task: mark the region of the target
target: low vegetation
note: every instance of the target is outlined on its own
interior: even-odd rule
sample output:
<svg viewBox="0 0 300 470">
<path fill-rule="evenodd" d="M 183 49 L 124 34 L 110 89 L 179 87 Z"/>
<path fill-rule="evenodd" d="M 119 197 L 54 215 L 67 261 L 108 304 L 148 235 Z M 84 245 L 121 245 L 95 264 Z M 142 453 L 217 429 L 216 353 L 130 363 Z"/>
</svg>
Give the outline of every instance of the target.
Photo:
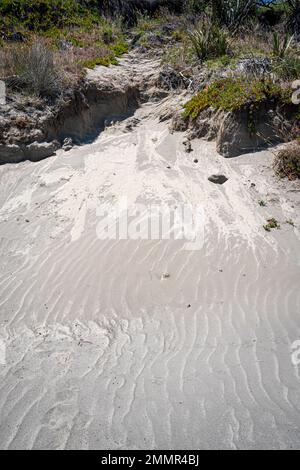
<svg viewBox="0 0 300 470">
<path fill-rule="evenodd" d="M 300 76 L 300 61 L 299 57 L 290 56 L 273 62 L 272 70 L 277 79 L 285 81 L 297 80 Z"/>
<path fill-rule="evenodd" d="M 125 38 L 121 21 L 110 21 L 104 17 L 96 6 L 97 2 L 82 2 L 74 0 L 21 0 L 17 2 L 10 0 L 3 0 L 0 4 L 0 22 L 1 32 L 0 55 L 0 77 L 5 79 L 9 86 L 51 99 L 70 87 L 74 88 L 80 84 L 85 74 L 85 69 L 101 65 L 117 64 L 120 56 L 128 51 L 128 45 Z"/>
<path fill-rule="evenodd" d="M 269 232 L 273 229 L 280 229 L 280 225 L 276 219 L 275 218 L 272 218 L 268 219 L 266 224 L 264 225 L 264 229 L 268 232 Z"/>
<path fill-rule="evenodd" d="M 182 86 L 194 91 L 194 96 L 184 105 L 184 118 L 195 119 L 208 108 L 233 112 L 243 109 L 252 110 L 266 101 L 289 107 L 295 121 L 289 140 L 298 134 L 300 111 L 299 105 L 291 105 L 292 82 L 300 77 L 300 37 L 299 24 L 300 0 L 275 1 L 251 0 L 12 0 L 1 0 L 0 5 L 0 79 L 4 79 L 9 86 L 19 92 L 51 101 L 81 85 L 87 69 L 100 65 L 107 66 L 118 63 L 118 59 L 131 48 L 139 48 L 140 52 L 163 52 L 164 74 L 164 83 L 171 89 Z M 290 178 L 299 177 L 299 147 L 292 145 L 292 158 L 282 151 L 276 164 L 277 172 Z"/>
</svg>

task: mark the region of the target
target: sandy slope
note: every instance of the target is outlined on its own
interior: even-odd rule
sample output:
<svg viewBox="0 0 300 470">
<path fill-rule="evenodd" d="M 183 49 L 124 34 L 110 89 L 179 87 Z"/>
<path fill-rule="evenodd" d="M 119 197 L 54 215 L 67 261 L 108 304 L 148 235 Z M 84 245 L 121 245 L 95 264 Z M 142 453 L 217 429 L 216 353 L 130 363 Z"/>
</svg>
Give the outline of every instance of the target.
<svg viewBox="0 0 300 470">
<path fill-rule="evenodd" d="M 182 134 L 169 134 L 167 122 L 160 123 L 158 117 L 171 100 L 145 104 L 136 113 L 139 122 L 129 131 L 128 120 L 110 127 L 94 142 L 42 162 L 0 167 L 0 306 L 0 332 L 7 345 L 6 365 L 0 365 L 0 447 L 4 449 L 57 449 L 66 448 L 89 449 L 300 448 L 300 390 L 299 369 L 291 363 L 291 344 L 300 337 L 299 185 L 278 182 L 270 169 L 273 156 L 269 151 L 228 160 L 218 156 L 212 143 L 194 142 L 192 154 L 184 153 Z M 182 240 L 98 240 L 96 230 L 99 220 L 96 209 L 101 203 L 112 209 L 125 195 L 130 205 L 139 202 L 176 205 L 187 204 L 195 209 L 201 205 L 204 228 L 204 245 L 201 250 L 187 251 Z M 270 215 L 281 221 L 281 229 L 266 234 L 262 226 Z M 229 179 L 224 186 L 213 185 L 206 178 L 217 171 L 226 174 Z M 266 208 L 258 205 L 260 198 L 268 202 Z M 284 223 L 291 218 L 297 227 Z"/>
</svg>

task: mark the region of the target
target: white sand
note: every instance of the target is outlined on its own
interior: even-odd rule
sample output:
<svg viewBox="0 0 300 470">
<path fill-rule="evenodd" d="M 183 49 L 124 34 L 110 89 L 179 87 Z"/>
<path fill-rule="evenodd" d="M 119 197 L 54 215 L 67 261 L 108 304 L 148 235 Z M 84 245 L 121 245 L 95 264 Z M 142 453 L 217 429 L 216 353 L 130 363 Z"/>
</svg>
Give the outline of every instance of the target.
<svg viewBox="0 0 300 470">
<path fill-rule="evenodd" d="M 142 120 L 131 132 L 125 131 L 126 121 L 107 129 L 95 143 L 79 147 L 39 163 L 25 163 L 0 167 L 0 244 L 1 260 L 0 283 L 0 335 L 7 343 L 6 365 L 0 365 L 0 449 L 205 449 L 300 448 L 300 389 L 299 370 L 291 361 L 291 344 L 300 337 L 300 243 L 299 184 L 278 182 L 271 169 L 273 153 L 263 152 L 227 160 L 217 154 L 213 143 L 193 142 L 194 152 L 185 154 L 181 134 L 170 135 L 167 123 L 159 123 L 158 117 L 166 102 L 146 104 L 135 115 Z M 136 202 L 202 205 L 205 214 L 204 245 L 200 251 L 185 251 L 183 241 L 165 240 L 98 240 L 96 233 L 98 203 L 115 206 L 125 195 L 131 204 Z M 267 233 L 262 227 L 268 217 L 277 217 L 282 229 Z M 229 179 L 223 187 L 210 183 L 206 178 L 216 172 L 225 174 Z M 258 205 L 260 198 L 267 202 L 266 208 Z M 284 223 L 291 218 L 297 227 Z"/>
</svg>

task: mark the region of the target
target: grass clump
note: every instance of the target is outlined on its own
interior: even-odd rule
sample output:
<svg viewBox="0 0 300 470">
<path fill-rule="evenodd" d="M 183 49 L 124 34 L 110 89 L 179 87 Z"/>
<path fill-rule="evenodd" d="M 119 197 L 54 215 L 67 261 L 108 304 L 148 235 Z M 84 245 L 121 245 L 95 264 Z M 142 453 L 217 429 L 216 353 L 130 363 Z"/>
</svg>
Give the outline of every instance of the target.
<svg viewBox="0 0 300 470">
<path fill-rule="evenodd" d="M 94 57 L 96 58 L 86 60 L 81 63 L 83 67 L 87 68 L 88 69 L 92 69 L 96 67 L 97 66 L 103 66 L 107 67 L 111 65 L 117 65 L 118 63 L 117 59 L 112 55 L 106 55 L 102 57 Z"/>
<path fill-rule="evenodd" d="M 118 63 L 118 58 L 128 51 L 128 45 L 125 40 L 124 32 L 119 21 L 109 21 L 81 5 L 73 5 L 73 1 L 60 2 L 56 0 L 52 2 L 45 1 L 38 2 L 45 10 L 45 16 L 52 18 L 54 14 L 59 16 L 57 23 L 43 19 L 38 19 L 34 26 L 35 31 L 30 27 L 32 15 L 38 15 L 37 8 L 29 3 L 29 11 L 23 11 L 24 2 L 18 2 L 7 1 L 7 12 L 5 17 L 6 23 L 13 22 L 12 12 L 19 11 L 20 15 L 7 31 L 14 31 L 20 27 L 24 38 L 21 42 L 9 41 L 10 34 L 6 34 L 7 40 L 3 41 L 0 51 L 0 79 L 5 80 L 10 87 L 36 96 L 52 98 L 62 93 L 67 89 L 71 89 L 78 86 L 86 73 L 85 69 L 101 65 L 107 66 Z M 4 10 L 4 4 L 0 2 L 0 12 Z M 77 16 L 80 11 L 84 13 L 82 17 Z"/>
<path fill-rule="evenodd" d="M 295 224 L 293 220 L 292 219 L 288 219 L 287 221 L 286 219 L 286 224 L 291 225 L 293 227 L 295 227 Z"/>
<path fill-rule="evenodd" d="M 183 116 L 186 118 L 196 119 L 202 111 L 210 107 L 227 111 L 233 112 L 254 104 L 258 104 L 267 100 L 282 100 L 284 93 L 280 86 L 269 81 L 259 80 L 253 80 L 248 83 L 241 77 L 235 78 L 226 78 L 214 82 L 199 93 L 184 105 L 184 111 Z"/>
<path fill-rule="evenodd" d="M 103 55 L 98 57 L 97 56 L 81 61 L 83 67 L 92 69 L 93 68 L 100 65 L 105 66 L 114 65 L 118 65 L 118 61 L 117 58 L 121 57 L 123 54 L 128 52 L 128 46 L 125 42 L 121 41 L 113 44 L 105 51 Z"/>
<path fill-rule="evenodd" d="M 260 206 L 262 207 L 266 207 L 267 205 L 267 204 L 264 200 L 260 200 L 259 203 Z"/>
<path fill-rule="evenodd" d="M 300 141 L 296 141 L 291 143 L 287 146 L 278 152 L 274 163 L 274 167 L 277 174 L 281 177 L 286 177 L 290 180 L 295 180 L 300 178 Z"/>
</svg>

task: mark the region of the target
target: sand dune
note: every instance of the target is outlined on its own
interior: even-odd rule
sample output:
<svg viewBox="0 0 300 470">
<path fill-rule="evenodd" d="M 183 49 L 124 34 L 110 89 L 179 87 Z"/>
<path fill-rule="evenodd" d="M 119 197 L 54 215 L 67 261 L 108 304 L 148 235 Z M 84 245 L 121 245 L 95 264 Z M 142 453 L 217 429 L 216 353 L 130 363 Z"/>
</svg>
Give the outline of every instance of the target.
<svg viewBox="0 0 300 470">
<path fill-rule="evenodd" d="M 291 361 L 291 344 L 300 337 L 299 184 L 278 182 L 270 169 L 273 155 L 268 151 L 227 160 L 217 154 L 213 143 L 194 141 L 191 155 L 184 151 L 182 134 L 169 134 L 168 122 L 159 122 L 160 113 L 175 97 L 142 105 L 135 115 L 136 121 L 131 131 L 127 129 L 132 118 L 107 128 L 94 143 L 80 146 L 45 161 L 0 167 L 0 314 L 1 336 L 7 344 L 6 364 L 0 365 L 0 445 L 2 449 L 206 449 L 300 448 L 300 393 L 299 370 Z M 114 208 L 126 195 L 128 203 L 188 205 L 193 209 L 202 208 L 204 244 L 200 250 L 187 251 L 184 240 L 99 240 L 96 232 L 99 222 L 98 207 Z M 262 226 L 269 216 L 279 219 L 281 229 L 266 233 Z M 214 185 L 206 179 L 215 172 L 225 174 L 229 179 L 224 186 Z M 260 198 L 268 202 L 266 208 L 258 205 Z M 285 221 L 290 219 L 294 220 L 295 228 Z"/>
</svg>

